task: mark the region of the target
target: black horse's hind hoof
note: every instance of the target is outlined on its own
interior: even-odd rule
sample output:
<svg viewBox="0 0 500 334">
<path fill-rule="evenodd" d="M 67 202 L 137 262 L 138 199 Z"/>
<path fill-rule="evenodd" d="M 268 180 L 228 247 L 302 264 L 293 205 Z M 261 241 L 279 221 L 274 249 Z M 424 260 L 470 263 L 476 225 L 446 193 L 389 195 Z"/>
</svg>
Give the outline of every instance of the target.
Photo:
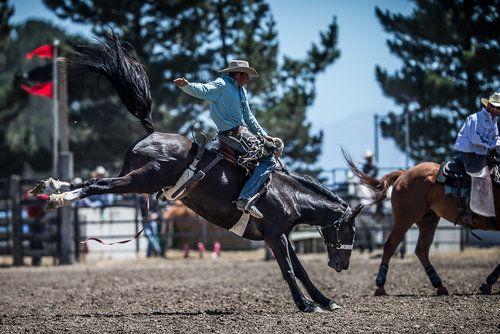
<svg viewBox="0 0 500 334">
<path fill-rule="evenodd" d="M 487 295 L 491 295 L 492 287 L 492 285 L 485 283 L 483 283 L 480 287 L 479 289 L 481 293 L 482 294 Z"/>
<path fill-rule="evenodd" d="M 338 305 L 333 301 L 332 301 L 326 305 L 322 306 L 322 309 L 328 311 L 334 311 L 341 308 L 342 307 Z"/>
<path fill-rule="evenodd" d="M 35 196 L 39 195 L 43 195 L 44 194 L 46 190 L 46 186 L 45 181 L 40 181 L 34 188 L 29 191 L 29 194 Z"/>
<path fill-rule="evenodd" d="M 378 287 L 375 291 L 374 296 L 387 296 L 387 294 L 385 289 L 382 285 L 381 287 Z"/>
<path fill-rule="evenodd" d="M 442 286 L 438 288 L 437 289 L 437 295 L 440 296 L 447 295 L 445 296 L 449 295 L 449 293 L 446 287 Z"/>
</svg>

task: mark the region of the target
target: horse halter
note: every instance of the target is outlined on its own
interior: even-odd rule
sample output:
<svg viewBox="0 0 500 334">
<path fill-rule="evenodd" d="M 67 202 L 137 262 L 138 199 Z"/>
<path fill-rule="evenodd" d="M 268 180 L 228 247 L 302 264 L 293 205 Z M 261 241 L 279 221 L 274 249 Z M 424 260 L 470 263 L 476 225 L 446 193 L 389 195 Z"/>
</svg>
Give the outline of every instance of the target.
<svg viewBox="0 0 500 334">
<path fill-rule="evenodd" d="M 321 226 L 321 230 L 316 226 L 319 232 L 323 239 L 324 244 L 328 247 L 333 248 L 333 247 L 338 250 L 353 250 L 354 234 L 353 236 L 353 240 L 351 244 L 343 244 L 340 240 L 340 229 L 343 223 L 347 222 L 348 216 L 349 218 L 352 212 L 351 208 L 348 205 L 346 210 L 345 210 L 340 218 L 332 223 L 328 224 L 324 226 Z M 322 231 L 326 230 L 331 228 L 335 228 L 336 241 L 335 245 L 326 241 L 325 237 Z"/>
</svg>

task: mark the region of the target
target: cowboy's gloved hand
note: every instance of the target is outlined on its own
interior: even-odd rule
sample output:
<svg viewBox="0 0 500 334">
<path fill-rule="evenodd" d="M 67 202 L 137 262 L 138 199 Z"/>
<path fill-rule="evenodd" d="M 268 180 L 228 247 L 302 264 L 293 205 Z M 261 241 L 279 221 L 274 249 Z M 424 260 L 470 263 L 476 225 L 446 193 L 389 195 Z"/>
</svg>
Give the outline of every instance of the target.
<svg viewBox="0 0 500 334">
<path fill-rule="evenodd" d="M 284 143 L 283 142 L 280 138 L 276 137 L 271 137 L 273 136 L 266 135 L 265 138 L 270 141 L 273 142 L 276 147 L 276 153 L 278 157 L 282 155 L 284 147 Z"/>
<path fill-rule="evenodd" d="M 188 80 L 182 77 L 183 78 L 177 78 L 173 80 L 173 82 L 176 86 L 181 87 L 185 86 L 189 84 Z"/>
</svg>

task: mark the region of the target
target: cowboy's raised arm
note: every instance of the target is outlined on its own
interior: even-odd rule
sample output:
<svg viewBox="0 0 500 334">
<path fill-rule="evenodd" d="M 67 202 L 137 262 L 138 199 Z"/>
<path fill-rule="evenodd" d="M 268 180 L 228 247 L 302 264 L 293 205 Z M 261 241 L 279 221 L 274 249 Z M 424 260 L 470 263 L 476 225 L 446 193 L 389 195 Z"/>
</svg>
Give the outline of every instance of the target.
<svg viewBox="0 0 500 334">
<path fill-rule="evenodd" d="M 214 102 L 217 101 L 221 94 L 221 92 L 225 85 L 224 79 L 219 78 L 214 81 L 205 84 L 199 83 L 192 83 L 188 82 L 185 78 L 177 78 L 173 80 L 174 84 L 180 88 L 186 93 L 192 96 Z"/>
</svg>

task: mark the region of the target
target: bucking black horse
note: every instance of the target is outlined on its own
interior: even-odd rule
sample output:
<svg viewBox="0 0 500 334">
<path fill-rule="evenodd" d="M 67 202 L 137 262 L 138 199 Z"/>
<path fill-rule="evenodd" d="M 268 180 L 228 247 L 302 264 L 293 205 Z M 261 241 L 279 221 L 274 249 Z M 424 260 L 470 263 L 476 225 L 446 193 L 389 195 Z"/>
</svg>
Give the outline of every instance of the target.
<svg viewBox="0 0 500 334">
<path fill-rule="evenodd" d="M 70 63 L 73 69 L 85 72 L 94 72 L 106 77 L 116 90 L 127 109 L 140 120 L 148 134 L 131 145 L 126 153 L 121 172 L 117 177 L 90 179 L 78 184 L 49 179 L 42 182 L 32 190 L 33 194 L 49 194 L 48 208 L 53 209 L 68 205 L 78 200 L 92 195 L 111 193 L 143 193 L 150 194 L 173 187 L 197 155 L 199 144 L 181 135 L 156 132 L 151 116 L 151 97 L 148 78 L 142 65 L 134 54 L 122 46 L 117 36 L 113 34 L 105 40 L 81 48 Z M 351 208 L 340 198 L 313 178 L 285 170 L 275 170 L 268 188 L 255 204 L 264 216 L 263 220 L 250 217 L 242 237 L 254 240 L 264 240 L 272 250 L 285 280 L 288 284 L 294 301 L 300 311 L 312 312 L 339 308 L 334 301 L 327 297 L 312 283 L 289 241 L 288 235 L 297 224 L 307 224 L 320 228 L 329 256 L 328 265 L 338 272 L 348 269 L 355 232 L 354 220 L 361 210 L 362 206 Z M 220 160 L 195 187 L 182 198 L 182 202 L 198 214 L 212 223 L 230 230 L 239 220 L 242 214 L 233 204 L 247 178 L 244 168 L 225 160 Z M 202 169 L 213 161 L 218 153 L 211 150 L 205 150 L 196 168 Z M 297 284 L 298 278 L 313 300 L 306 298 Z"/>
</svg>

